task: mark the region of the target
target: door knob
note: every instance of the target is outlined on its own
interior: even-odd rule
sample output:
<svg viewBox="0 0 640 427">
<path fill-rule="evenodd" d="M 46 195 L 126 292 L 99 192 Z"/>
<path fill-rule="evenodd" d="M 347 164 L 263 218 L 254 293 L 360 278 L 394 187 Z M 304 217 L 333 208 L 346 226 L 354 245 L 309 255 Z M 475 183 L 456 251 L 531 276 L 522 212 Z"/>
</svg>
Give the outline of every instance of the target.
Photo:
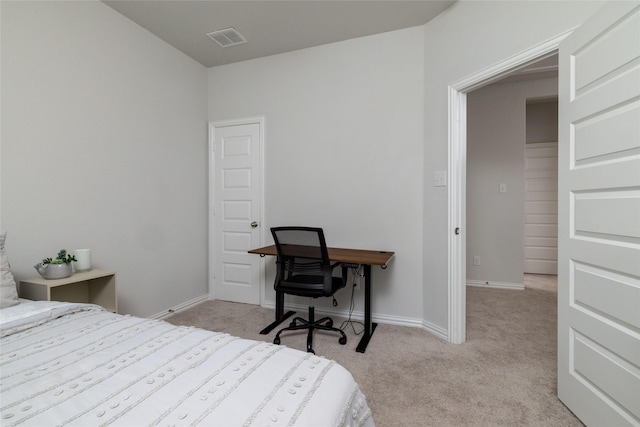
<svg viewBox="0 0 640 427">
<path fill-rule="evenodd" d="M 258 226 L 258 222 L 256 221 L 254 221 L 250 224 L 252 228 L 257 228 Z"/>
</svg>

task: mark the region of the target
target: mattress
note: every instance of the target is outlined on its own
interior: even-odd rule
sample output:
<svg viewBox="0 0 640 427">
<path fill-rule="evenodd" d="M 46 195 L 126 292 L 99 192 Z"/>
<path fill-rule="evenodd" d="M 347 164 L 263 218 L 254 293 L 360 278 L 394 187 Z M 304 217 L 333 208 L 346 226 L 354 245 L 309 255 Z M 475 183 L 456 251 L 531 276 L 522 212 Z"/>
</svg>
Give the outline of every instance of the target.
<svg viewBox="0 0 640 427">
<path fill-rule="evenodd" d="M 18 305 L 0 310 L 0 426 L 108 425 L 119 426 L 159 425 L 164 426 L 198 425 L 209 426 L 373 426 L 374 422 L 364 396 L 349 372 L 334 361 L 271 343 L 243 339 L 226 334 L 189 327 L 172 325 L 166 322 L 110 313 L 96 305 L 37 301 L 23 301 Z"/>
</svg>

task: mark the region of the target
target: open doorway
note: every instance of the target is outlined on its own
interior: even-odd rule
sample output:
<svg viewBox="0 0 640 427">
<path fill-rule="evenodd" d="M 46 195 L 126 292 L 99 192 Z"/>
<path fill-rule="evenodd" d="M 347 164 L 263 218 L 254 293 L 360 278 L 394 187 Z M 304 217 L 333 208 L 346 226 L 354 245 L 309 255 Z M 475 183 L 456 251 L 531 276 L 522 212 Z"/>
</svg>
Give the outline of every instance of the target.
<svg viewBox="0 0 640 427">
<path fill-rule="evenodd" d="M 452 343 L 461 343 L 465 341 L 466 333 L 466 240 L 466 232 L 465 228 L 467 212 L 466 206 L 467 122 L 467 94 L 497 81 L 540 60 L 556 55 L 559 44 L 568 34 L 564 34 L 481 71 L 453 84 L 449 88 L 449 175 L 450 179 L 449 192 L 449 304 L 449 335 L 448 340 Z"/>
<path fill-rule="evenodd" d="M 555 274 L 557 267 L 557 166 L 557 55 L 531 65 L 515 75 L 526 79 L 510 77 L 481 88 L 467 94 L 466 230 L 466 265 L 467 285 L 524 290 L 524 273 Z M 529 70 L 545 70 L 534 74 Z"/>
</svg>

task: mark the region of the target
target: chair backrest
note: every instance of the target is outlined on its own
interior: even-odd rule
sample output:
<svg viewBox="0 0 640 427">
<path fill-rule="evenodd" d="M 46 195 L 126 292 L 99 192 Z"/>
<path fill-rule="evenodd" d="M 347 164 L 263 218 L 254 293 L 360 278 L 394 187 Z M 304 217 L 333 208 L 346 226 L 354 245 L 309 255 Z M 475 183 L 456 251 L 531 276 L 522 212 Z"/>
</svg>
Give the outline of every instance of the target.
<svg viewBox="0 0 640 427">
<path fill-rule="evenodd" d="M 273 227 L 271 230 L 276 246 L 279 257 L 291 257 L 308 259 L 321 261 L 322 265 L 330 265 L 323 228 L 309 227 L 289 226 L 287 227 Z"/>
<path fill-rule="evenodd" d="M 332 280 L 332 269 L 322 228 L 310 227 L 288 226 L 271 228 L 272 235 L 277 249 L 277 270 L 276 281 L 274 285 L 276 289 L 283 288 L 288 293 L 304 296 L 319 296 L 332 294 L 334 286 Z"/>
</svg>

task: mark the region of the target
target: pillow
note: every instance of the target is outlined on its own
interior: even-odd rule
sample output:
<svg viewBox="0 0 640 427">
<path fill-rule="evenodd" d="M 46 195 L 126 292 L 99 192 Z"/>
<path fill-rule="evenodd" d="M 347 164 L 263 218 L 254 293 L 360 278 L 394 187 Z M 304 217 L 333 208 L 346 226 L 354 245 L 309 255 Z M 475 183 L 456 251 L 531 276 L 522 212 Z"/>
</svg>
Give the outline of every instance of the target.
<svg viewBox="0 0 640 427">
<path fill-rule="evenodd" d="M 5 249 L 5 242 L 7 233 L 5 232 L 0 233 L 0 308 L 10 307 L 19 304 L 16 283 L 10 269 L 10 267 Z"/>
</svg>

